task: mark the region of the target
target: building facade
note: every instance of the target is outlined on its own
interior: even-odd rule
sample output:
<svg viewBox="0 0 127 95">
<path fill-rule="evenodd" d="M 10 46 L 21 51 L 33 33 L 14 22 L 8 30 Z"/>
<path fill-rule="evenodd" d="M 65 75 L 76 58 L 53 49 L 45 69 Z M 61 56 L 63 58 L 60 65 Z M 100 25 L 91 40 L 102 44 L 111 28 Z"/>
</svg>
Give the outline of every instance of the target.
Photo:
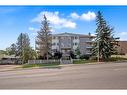
<svg viewBox="0 0 127 95">
<path fill-rule="evenodd" d="M 75 52 L 78 48 L 80 51 L 81 55 L 87 54 L 91 54 L 91 51 L 93 40 L 95 37 L 96 36 L 91 36 L 90 34 L 88 35 L 77 34 L 69 33 L 61 33 L 59 34 L 53 34 L 52 37 L 52 51 L 59 51 L 63 53 L 66 53 L 71 51 Z"/>
<path fill-rule="evenodd" d="M 118 50 L 118 54 L 120 54 L 127 55 L 127 41 L 119 41 L 118 44 L 119 45 L 117 49 Z"/>
</svg>

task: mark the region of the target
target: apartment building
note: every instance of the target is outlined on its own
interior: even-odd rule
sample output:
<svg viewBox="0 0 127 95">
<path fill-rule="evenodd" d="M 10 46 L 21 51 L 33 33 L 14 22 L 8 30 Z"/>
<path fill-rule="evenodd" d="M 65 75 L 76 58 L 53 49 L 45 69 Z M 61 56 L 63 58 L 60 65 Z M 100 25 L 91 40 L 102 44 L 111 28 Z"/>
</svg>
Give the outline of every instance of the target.
<svg viewBox="0 0 127 95">
<path fill-rule="evenodd" d="M 81 34 L 67 33 L 61 33 L 59 34 L 53 34 L 52 37 L 52 51 L 59 51 L 63 53 L 67 53 L 67 52 L 71 51 L 75 52 L 77 49 L 77 47 L 80 51 L 82 55 L 87 54 L 91 54 L 91 51 L 93 40 L 95 37 L 96 36 L 91 36 L 90 34 L 86 35 Z"/>
<path fill-rule="evenodd" d="M 127 55 L 127 41 L 119 41 L 118 44 L 119 45 L 117 49 L 118 50 L 118 54 L 123 54 Z"/>
</svg>

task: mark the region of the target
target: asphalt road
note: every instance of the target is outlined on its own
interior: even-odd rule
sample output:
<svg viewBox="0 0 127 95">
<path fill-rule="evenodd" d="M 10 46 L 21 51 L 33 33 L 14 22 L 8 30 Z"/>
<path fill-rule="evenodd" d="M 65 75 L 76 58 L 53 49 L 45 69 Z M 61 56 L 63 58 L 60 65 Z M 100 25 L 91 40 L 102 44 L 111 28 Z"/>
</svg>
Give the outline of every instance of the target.
<svg viewBox="0 0 127 95">
<path fill-rule="evenodd" d="M 127 63 L 113 63 L 109 64 L 109 63 L 107 64 L 98 64 L 90 65 L 86 64 L 78 65 L 67 65 L 63 67 L 60 69 L 30 69 L 24 70 L 6 71 L 0 71 L 0 89 L 127 89 Z"/>
</svg>

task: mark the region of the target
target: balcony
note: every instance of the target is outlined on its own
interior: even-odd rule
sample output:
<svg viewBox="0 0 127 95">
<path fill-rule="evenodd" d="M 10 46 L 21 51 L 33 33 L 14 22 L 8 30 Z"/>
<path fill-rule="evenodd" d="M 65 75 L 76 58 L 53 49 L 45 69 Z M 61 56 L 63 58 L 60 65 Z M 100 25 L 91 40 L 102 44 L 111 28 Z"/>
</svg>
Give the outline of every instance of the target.
<svg viewBox="0 0 127 95">
<path fill-rule="evenodd" d="M 86 41 L 86 43 L 93 43 L 95 41 Z"/>
<path fill-rule="evenodd" d="M 91 55 L 92 53 L 91 52 L 87 52 L 86 54 Z"/>
<path fill-rule="evenodd" d="M 88 46 L 85 48 L 90 49 L 92 48 L 92 46 Z"/>
</svg>

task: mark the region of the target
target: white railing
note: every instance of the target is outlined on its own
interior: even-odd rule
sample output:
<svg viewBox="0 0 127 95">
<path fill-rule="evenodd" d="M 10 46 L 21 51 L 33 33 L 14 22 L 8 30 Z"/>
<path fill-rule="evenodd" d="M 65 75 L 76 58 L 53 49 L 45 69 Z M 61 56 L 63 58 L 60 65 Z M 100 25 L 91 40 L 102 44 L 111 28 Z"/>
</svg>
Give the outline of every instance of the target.
<svg viewBox="0 0 127 95">
<path fill-rule="evenodd" d="M 60 60 L 28 60 L 28 63 L 26 64 L 38 64 L 51 63 L 60 63 Z"/>
<path fill-rule="evenodd" d="M 93 46 L 88 46 L 85 48 L 91 49 L 92 47 Z"/>
<path fill-rule="evenodd" d="M 68 60 L 66 59 L 60 59 L 60 63 L 63 64 L 73 64 L 73 59 Z"/>
<path fill-rule="evenodd" d="M 86 41 L 86 43 L 93 43 L 95 41 Z"/>
</svg>

